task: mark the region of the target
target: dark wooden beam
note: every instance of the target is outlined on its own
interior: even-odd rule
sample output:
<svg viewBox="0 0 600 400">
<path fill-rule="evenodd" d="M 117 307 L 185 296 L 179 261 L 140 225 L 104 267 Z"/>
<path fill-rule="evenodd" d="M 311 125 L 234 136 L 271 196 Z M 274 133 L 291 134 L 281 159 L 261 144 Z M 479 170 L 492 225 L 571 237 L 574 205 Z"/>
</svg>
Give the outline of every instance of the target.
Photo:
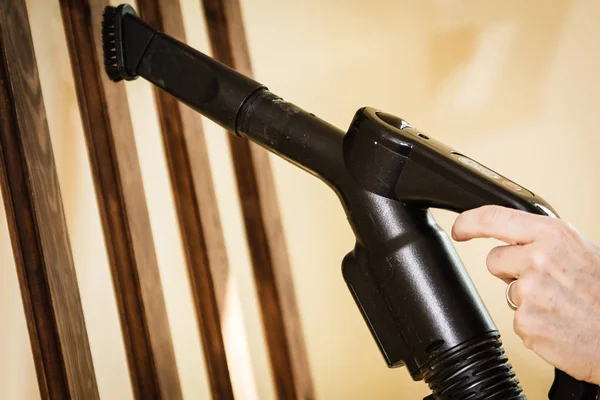
<svg viewBox="0 0 600 400">
<path fill-rule="evenodd" d="M 291 270 L 282 229 L 274 185 L 267 152 L 246 140 L 230 135 L 229 142 L 235 166 L 235 171 L 248 243 L 250 251 L 272 371 L 279 399 L 311 399 L 315 397 L 293 284 Z M 238 0 L 202 0 L 213 54 L 216 59 L 248 76 L 252 75 L 251 66 L 240 6 Z"/>
<path fill-rule="evenodd" d="M 33 46 L 25 0 L 0 0 L 0 179 L 11 239 L 41 395 L 42 399 L 99 399 L 98 392 L 67 229 Z"/>
<path fill-rule="evenodd" d="M 182 396 L 160 278 L 143 184 L 125 90 L 123 84 L 115 84 L 108 79 L 103 69 L 101 37 L 101 19 L 104 8 L 109 2 L 105 0 L 60 0 L 60 5 L 77 95 L 104 233 L 106 247 L 111 269 L 134 394 L 137 399 L 181 399 Z"/>
<path fill-rule="evenodd" d="M 216 399 L 230 399 L 234 397 L 221 321 L 225 318 L 225 299 L 229 274 L 228 262 L 206 146 L 200 116 L 195 112 L 164 91 L 155 88 L 155 98 L 160 120 L 162 135 L 187 266 L 204 353 L 212 395 Z M 156 0 L 138 0 L 138 11 L 145 22 L 185 43 L 185 33 L 179 0 L 160 1 Z M 230 360 L 234 368 L 237 362 L 235 358 Z"/>
</svg>

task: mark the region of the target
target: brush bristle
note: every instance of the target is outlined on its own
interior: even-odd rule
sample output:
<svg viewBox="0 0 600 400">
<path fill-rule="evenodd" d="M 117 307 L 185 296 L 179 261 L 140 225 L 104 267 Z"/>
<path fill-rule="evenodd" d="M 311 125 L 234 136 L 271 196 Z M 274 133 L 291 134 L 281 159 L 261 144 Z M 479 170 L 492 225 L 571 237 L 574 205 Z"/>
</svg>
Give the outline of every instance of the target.
<svg viewBox="0 0 600 400">
<path fill-rule="evenodd" d="M 102 39 L 105 71 L 110 79 L 115 82 L 122 80 L 119 71 L 119 63 L 117 57 L 117 35 L 115 22 L 115 18 L 117 18 L 117 9 L 114 7 L 108 6 L 104 9 L 102 24 Z"/>
</svg>

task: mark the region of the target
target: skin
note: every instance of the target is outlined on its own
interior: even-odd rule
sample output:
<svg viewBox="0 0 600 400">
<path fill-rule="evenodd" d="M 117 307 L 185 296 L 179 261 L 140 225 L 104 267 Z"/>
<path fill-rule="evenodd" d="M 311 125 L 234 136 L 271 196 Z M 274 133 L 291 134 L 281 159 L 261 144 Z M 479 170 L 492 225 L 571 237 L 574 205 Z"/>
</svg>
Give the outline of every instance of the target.
<svg viewBox="0 0 600 400">
<path fill-rule="evenodd" d="M 557 368 L 580 380 L 600 384 L 600 245 L 587 238 L 571 225 L 561 220 L 496 206 L 487 206 L 465 212 L 457 218 L 452 230 L 452 237 L 458 241 L 466 241 L 477 238 L 495 238 L 507 244 L 494 248 L 487 257 L 486 264 L 492 274 L 508 283 L 516 279 L 510 290 L 510 297 L 518 307 L 514 315 L 514 330 L 521 338 L 525 346 Z"/>
</svg>

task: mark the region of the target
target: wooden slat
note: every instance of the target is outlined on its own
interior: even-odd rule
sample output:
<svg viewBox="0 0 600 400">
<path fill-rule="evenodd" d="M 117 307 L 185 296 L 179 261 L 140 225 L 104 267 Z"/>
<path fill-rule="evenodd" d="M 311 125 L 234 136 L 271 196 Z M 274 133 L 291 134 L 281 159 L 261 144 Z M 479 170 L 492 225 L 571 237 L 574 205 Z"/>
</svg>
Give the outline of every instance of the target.
<svg viewBox="0 0 600 400">
<path fill-rule="evenodd" d="M 61 0 L 60 4 L 77 94 L 105 239 L 116 295 L 134 395 L 138 399 L 178 399 L 182 397 L 152 234 L 128 104 L 123 84 L 115 84 L 108 80 L 102 67 L 101 24 L 102 13 L 108 2 L 104 0 Z"/>
<path fill-rule="evenodd" d="M 271 365 L 278 397 L 282 399 L 314 399 L 314 392 L 293 284 L 291 270 L 281 223 L 267 151 L 243 139 L 230 135 L 229 142 L 235 166 L 235 171 L 246 232 L 260 304 L 263 324 L 267 340 Z M 214 58 L 250 77 L 252 73 L 250 60 L 240 7 L 238 0 L 202 0 Z"/>
<path fill-rule="evenodd" d="M 99 398 L 70 245 L 43 101 L 26 7 L 24 0 L 0 0 L 0 180 L 29 332 L 41 395 L 45 399 L 95 399 Z"/>
<path fill-rule="evenodd" d="M 229 399 L 234 398 L 221 322 L 225 319 L 225 299 L 229 274 L 228 262 L 209 162 L 200 116 L 195 112 L 165 92 L 155 88 L 155 98 L 159 115 L 162 135 L 182 240 L 203 347 L 211 390 L 214 399 Z M 151 25 L 185 43 L 185 33 L 179 0 L 138 0 L 138 10 L 142 18 Z M 236 366 L 236 360 L 232 359 L 232 366 Z"/>
</svg>

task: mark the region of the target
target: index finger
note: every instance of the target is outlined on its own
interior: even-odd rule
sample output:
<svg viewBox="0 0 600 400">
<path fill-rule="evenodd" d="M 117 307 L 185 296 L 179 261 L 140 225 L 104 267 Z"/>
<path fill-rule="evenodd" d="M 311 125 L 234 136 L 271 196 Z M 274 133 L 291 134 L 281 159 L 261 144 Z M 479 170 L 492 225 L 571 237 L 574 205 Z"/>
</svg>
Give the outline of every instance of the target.
<svg viewBox="0 0 600 400">
<path fill-rule="evenodd" d="M 509 244 L 528 244 L 533 242 L 539 235 L 547 224 L 549 218 L 542 216 L 531 214 L 523 211 L 497 206 L 484 206 L 479 208 L 466 211 L 457 217 L 452 229 L 452 237 L 458 241 L 466 241 L 475 238 L 494 238 Z"/>
</svg>

